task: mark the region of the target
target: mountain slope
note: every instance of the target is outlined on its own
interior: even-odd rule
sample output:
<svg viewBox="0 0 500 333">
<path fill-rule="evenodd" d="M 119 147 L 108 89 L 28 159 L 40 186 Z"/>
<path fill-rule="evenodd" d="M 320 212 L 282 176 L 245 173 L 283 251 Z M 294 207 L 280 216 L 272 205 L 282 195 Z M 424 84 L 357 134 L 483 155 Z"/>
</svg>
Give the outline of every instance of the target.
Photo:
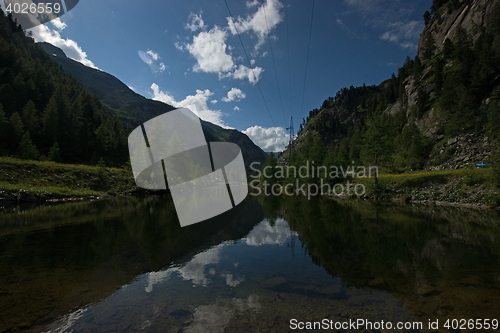
<svg viewBox="0 0 500 333">
<path fill-rule="evenodd" d="M 428 20 L 420 39 L 417 56 L 413 59 L 407 58 L 403 66 L 389 79 L 377 86 L 345 88 L 323 102 L 321 108 L 312 110 L 300 126 L 299 134 L 293 145 L 294 155 L 286 151 L 280 163 L 302 164 L 307 160 L 315 160 L 316 164 L 343 165 L 355 163 L 366 165 L 376 165 L 390 172 L 401 172 L 418 169 L 447 169 L 465 168 L 483 160 L 494 160 L 498 150 L 500 115 L 500 6 L 498 0 L 454 0 L 450 1 L 434 0 L 432 12 L 426 14 Z"/>
<path fill-rule="evenodd" d="M 134 92 L 118 79 L 110 74 L 86 66 L 67 57 L 62 50 L 48 43 L 39 43 L 52 59 L 59 63 L 64 71 L 70 73 L 85 87 L 92 93 L 96 95 L 125 126 L 133 128 L 154 117 L 174 109 L 175 108 L 165 103 L 148 99 Z M 234 129 L 225 129 L 217 125 L 202 120 L 201 122 L 207 141 L 225 141 L 235 143 L 239 145 L 243 153 L 245 164 L 247 167 L 253 162 L 258 162 L 263 163 L 268 156 L 244 134 Z"/>
<path fill-rule="evenodd" d="M 100 162 L 110 166 L 121 166 L 127 161 L 127 136 L 122 124 L 106 110 L 100 101 L 87 90 L 72 76 L 63 72 L 58 64 L 52 61 L 48 55 L 28 37 L 10 16 L 6 16 L 0 9 L 0 156 L 14 156 L 22 159 L 43 160 L 79 164 L 95 164 Z"/>
</svg>

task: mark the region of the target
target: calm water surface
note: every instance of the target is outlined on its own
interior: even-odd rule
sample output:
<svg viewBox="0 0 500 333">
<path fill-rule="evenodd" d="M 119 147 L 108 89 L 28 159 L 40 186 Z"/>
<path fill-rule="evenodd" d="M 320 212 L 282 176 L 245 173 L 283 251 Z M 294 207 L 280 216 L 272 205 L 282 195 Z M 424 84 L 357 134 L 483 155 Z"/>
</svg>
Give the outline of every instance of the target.
<svg viewBox="0 0 500 333">
<path fill-rule="evenodd" d="M 427 331 L 428 320 L 439 321 L 439 332 L 449 332 L 442 326 L 447 319 L 500 319 L 500 216 L 496 211 L 476 211 L 434 207 L 382 205 L 358 201 L 342 202 L 319 198 L 311 201 L 300 198 L 249 198 L 232 211 L 208 221 L 180 229 L 173 203 L 165 197 L 144 198 L 120 198 L 96 202 L 73 203 L 36 207 L 10 207 L 0 210 L 0 332 L 289 332 L 291 319 L 304 322 L 327 319 L 336 322 L 362 319 L 374 322 L 423 322 L 423 329 L 406 331 Z M 382 330 L 364 328 L 358 331 L 378 332 Z"/>
</svg>

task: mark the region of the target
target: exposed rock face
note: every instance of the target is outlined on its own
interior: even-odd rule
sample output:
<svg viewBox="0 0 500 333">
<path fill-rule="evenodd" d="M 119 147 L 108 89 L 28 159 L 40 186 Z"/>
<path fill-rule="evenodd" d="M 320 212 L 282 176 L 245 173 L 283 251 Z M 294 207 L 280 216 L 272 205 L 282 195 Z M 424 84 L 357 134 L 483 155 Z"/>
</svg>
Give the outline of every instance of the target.
<svg viewBox="0 0 500 333">
<path fill-rule="evenodd" d="M 487 0 L 475 0 L 471 1 L 462 1 L 460 9 L 449 11 L 447 4 L 438 11 L 427 25 L 421 35 L 418 47 L 418 52 L 419 56 L 423 52 L 424 36 L 430 31 L 435 41 L 438 53 L 442 49 L 444 42 L 447 38 L 453 39 L 458 26 L 462 26 L 472 38 L 474 43 L 478 39 L 481 33 L 480 27 L 484 26 L 487 27 L 493 8 L 497 1 Z"/>
<path fill-rule="evenodd" d="M 470 167 L 481 161 L 489 162 L 497 146 L 497 141 L 486 137 L 479 136 L 472 134 L 467 134 L 452 138 L 447 140 L 436 146 L 436 151 L 430 157 L 430 162 L 435 165 L 430 167 L 431 170 L 458 169 Z"/>
</svg>

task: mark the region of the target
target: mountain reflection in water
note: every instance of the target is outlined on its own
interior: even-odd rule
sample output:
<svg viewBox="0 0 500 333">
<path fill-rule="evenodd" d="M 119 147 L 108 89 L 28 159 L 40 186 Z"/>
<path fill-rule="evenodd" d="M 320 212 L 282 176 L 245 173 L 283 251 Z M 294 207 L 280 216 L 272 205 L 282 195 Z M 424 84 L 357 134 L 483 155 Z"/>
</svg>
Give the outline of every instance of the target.
<svg viewBox="0 0 500 333">
<path fill-rule="evenodd" d="M 0 222 L 0 331 L 19 330 L 63 332 L 134 331 L 163 332 L 242 332 L 289 331 L 292 317 L 302 321 L 365 319 L 373 321 L 427 321 L 439 319 L 442 326 L 446 318 L 500 318 L 499 214 L 493 211 L 475 211 L 423 206 L 382 205 L 358 201 L 338 202 L 328 199 L 306 200 L 302 198 L 248 198 L 235 209 L 211 220 L 184 228 L 179 227 L 173 204 L 163 197 L 119 198 L 106 201 L 37 207 L 24 210 L 20 207 L 3 211 Z"/>
</svg>

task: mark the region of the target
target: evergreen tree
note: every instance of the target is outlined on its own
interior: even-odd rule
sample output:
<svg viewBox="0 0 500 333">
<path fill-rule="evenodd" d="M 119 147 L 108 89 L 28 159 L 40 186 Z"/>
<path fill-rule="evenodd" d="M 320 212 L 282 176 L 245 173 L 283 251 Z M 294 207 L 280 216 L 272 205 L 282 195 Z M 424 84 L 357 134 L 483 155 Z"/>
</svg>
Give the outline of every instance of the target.
<svg viewBox="0 0 500 333">
<path fill-rule="evenodd" d="M 425 25 L 427 26 L 430 21 L 431 17 L 431 15 L 429 11 L 426 11 L 423 16 Z"/>
<path fill-rule="evenodd" d="M 440 95 L 442 90 L 443 82 L 443 73 L 444 61 L 440 59 L 436 59 L 436 61 L 434 67 L 434 75 L 435 91 L 436 95 Z"/>
<path fill-rule="evenodd" d="M 423 67 L 420 59 L 418 55 L 414 57 L 416 58 L 415 59 L 413 64 L 413 68 L 412 70 L 416 80 L 420 80 L 419 79 L 423 72 Z"/>
<path fill-rule="evenodd" d="M 268 182 L 266 183 L 271 186 L 277 182 L 276 176 L 276 172 L 277 160 L 275 156 L 274 152 L 270 152 L 268 157 L 266 161 L 263 166 L 262 171 L 261 180 L 261 184 L 264 184 L 264 182 Z"/>
<path fill-rule="evenodd" d="M 28 131 L 35 136 L 39 134 L 40 130 L 40 126 L 38 116 L 38 112 L 34 103 L 32 100 L 29 100 L 27 104 L 25 106 L 22 111 L 21 116 L 23 123 Z"/>
<path fill-rule="evenodd" d="M 375 117 L 366 122 L 367 128 L 363 138 L 363 145 L 361 151 L 361 156 L 366 164 L 377 165 L 383 164 L 388 158 L 392 149 L 392 139 L 391 132 L 384 121 L 382 117 Z"/>
<path fill-rule="evenodd" d="M 19 158 L 24 159 L 36 160 L 39 156 L 39 153 L 35 145 L 32 143 L 29 131 L 26 131 L 23 136 L 19 144 L 18 155 Z"/>
<path fill-rule="evenodd" d="M 24 127 L 21 116 L 20 117 L 19 113 L 15 112 L 10 118 L 10 122 L 13 129 L 15 135 L 16 141 L 20 139 L 22 136 L 24 132 Z"/>
<path fill-rule="evenodd" d="M 53 142 L 58 140 L 59 133 L 59 120 L 57 108 L 57 103 L 55 97 L 50 99 L 50 100 L 45 109 L 43 117 L 43 134 L 49 141 Z"/>
<path fill-rule="evenodd" d="M 443 50 L 443 55 L 445 59 L 451 59 L 453 55 L 454 51 L 454 45 L 450 38 L 446 38 L 444 43 Z"/>
<path fill-rule="evenodd" d="M 466 30 L 460 24 L 456 30 L 454 40 L 454 57 L 460 61 L 464 62 L 467 58 L 471 48 L 472 48 L 472 42 Z"/>
<path fill-rule="evenodd" d="M 424 89 L 420 88 L 419 88 L 417 96 L 417 105 L 419 112 L 419 116 L 421 116 L 425 113 L 427 105 L 427 103 L 429 99 L 429 95 Z"/>
<path fill-rule="evenodd" d="M 1 103 L 0 104 L 0 156 L 5 155 L 8 151 L 8 147 L 7 142 L 8 136 L 9 122 L 6 116 Z"/>
<path fill-rule="evenodd" d="M 434 37 L 433 37 L 431 32 L 429 31 L 428 31 L 425 36 L 424 40 L 423 49 L 423 57 L 426 61 L 432 58 L 435 52 L 436 48 Z"/>
<path fill-rule="evenodd" d="M 56 141 L 52 147 L 51 148 L 48 155 L 48 160 L 55 162 L 62 162 L 61 156 L 60 155 L 60 151 L 58 142 Z"/>
</svg>

